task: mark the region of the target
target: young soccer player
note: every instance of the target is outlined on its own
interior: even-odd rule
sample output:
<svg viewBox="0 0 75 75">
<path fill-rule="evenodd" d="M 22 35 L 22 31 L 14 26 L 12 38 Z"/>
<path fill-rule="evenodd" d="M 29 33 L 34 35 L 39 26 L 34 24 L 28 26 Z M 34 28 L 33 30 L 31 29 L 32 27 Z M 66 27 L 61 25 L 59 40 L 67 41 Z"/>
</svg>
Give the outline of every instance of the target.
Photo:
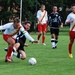
<svg viewBox="0 0 75 75">
<path fill-rule="evenodd" d="M 68 15 L 66 20 L 65 23 L 66 24 L 70 24 L 70 31 L 69 32 L 70 42 L 68 46 L 69 53 L 69 57 L 72 58 L 73 58 L 72 51 L 72 46 L 74 42 L 75 36 L 75 5 L 74 3 L 71 7 L 72 12 Z"/>
<path fill-rule="evenodd" d="M 38 26 L 38 30 L 39 34 L 38 35 L 37 40 L 40 40 L 41 34 L 42 36 L 42 44 L 45 45 L 46 45 L 45 42 L 45 35 L 47 28 L 46 30 L 47 26 L 47 20 L 48 22 L 47 11 L 45 9 L 45 5 L 41 5 L 40 11 L 39 9 L 37 13 Z"/>
<path fill-rule="evenodd" d="M 34 39 L 29 35 L 27 31 L 25 31 L 23 27 L 20 23 L 20 21 L 17 17 L 15 20 L 14 18 L 14 22 L 5 24 L 5 25 L 0 26 L 0 30 L 5 30 L 3 34 L 3 38 L 8 44 L 8 51 L 6 56 L 5 59 L 6 62 L 12 62 L 12 58 L 11 54 L 15 46 L 15 39 L 16 35 L 20 30 L 22 32 L 24 36 L 32 42 L 34 42 Z"/>
<path fill-rule="evenodd" d="M 53 12 L 49 14 L 49 22 L 51 35 L 51 41 L 52 47 L 53 49 L 57 48 L 58 37 L 59 33 L 59 27 L 63 27 L 63 25 L 62 20 L 60 14 L 56 11 L 58 10 L 57 6 L 53 6 Z"/>
</svg>

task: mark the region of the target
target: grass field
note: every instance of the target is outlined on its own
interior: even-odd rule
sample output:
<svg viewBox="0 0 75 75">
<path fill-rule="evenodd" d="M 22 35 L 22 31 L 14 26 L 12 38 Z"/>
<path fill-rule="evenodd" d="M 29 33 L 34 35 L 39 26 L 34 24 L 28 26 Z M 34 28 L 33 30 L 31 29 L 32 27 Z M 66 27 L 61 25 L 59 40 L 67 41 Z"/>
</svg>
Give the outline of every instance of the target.
<svg viewBox="0 0 75 75">
<path fill-rule="evenodd" d="M 51 46 L 50 40 L 50 36 L 49 34 L 45 35 L 47 36 L 46 39 L 46 44 L 48 45 L 44 46 L 42 45 L 40 40 L 40 43 L 41 44 L 34 44 L 26 48 L 25 46 L 25 48 L 27 56 L 27 59 L 26 60 L 22 60 L 18 59 L 17 58 L 13 56 L 13 62 L 11 63 L 5 63 L 4 61 L 6 52 L 4 50 L 5 47 L 7 47 L 7 44 L 3 41 L 2 36 L 1 34 L 0 37 L 0 42 L 1 40 L 0 45 L 0 75 L 75 75 L 75 49 L 74 51 L 75 47 L 74 45 L 75 45 L 74 43 L 73 47 L 73 52 L 74 58 L 72 59 L 68 57 L 68 47 L 69 39 L 68 35 L 61 35 L 61 33 L 59 37 L 58 48 L 54 50 L 53 50 Z M 37 61 L 37 64 L 33 66 L 32 66 L 28 64 L 28 59 L 31 57 L 35 57 Z M 36 40 L 37 35 L 32 35 L 34 39 L 35 38 Z"/>
</svg>

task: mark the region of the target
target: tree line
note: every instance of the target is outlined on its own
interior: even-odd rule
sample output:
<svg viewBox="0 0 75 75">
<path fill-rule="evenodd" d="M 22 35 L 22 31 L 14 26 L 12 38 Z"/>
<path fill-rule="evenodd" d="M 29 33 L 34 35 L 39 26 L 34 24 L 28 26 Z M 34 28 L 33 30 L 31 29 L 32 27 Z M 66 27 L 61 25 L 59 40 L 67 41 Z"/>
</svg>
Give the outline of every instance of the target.
<svg viewBox="0 0 75 75">
<path fill-rule="evenodd" d="M 64 20 L 66 16 L 69 12 L 66 11 L 66 8 L 70 8 L 71 5 L 75 3 L 75 0 L 22 0 L 22 5 L 23 3 L 22 10 L 22 20 L 27 20 L 27 19 L 33 22 L 36 22 L 36 13 L 38 9 L 39 9 L 41 4 L 45 4 L 46 5 L 46 9 L 48 12 L 49 14 L 52 10 L 52 6 L 54 5 L 58 6 L 59 10 L 58 10 L 60 14 L 61 12 L 61 14 L 63 17 Z M 3 20 L 4 22 L 8 22 L 8 19 L 11 17 L 15 17 L 13 16 L 19 17 L 20 13 L 20 0 L 0 0 L 0 20 Z M 62 11 L 61 9 L 62 7 Z"/>
</svg>

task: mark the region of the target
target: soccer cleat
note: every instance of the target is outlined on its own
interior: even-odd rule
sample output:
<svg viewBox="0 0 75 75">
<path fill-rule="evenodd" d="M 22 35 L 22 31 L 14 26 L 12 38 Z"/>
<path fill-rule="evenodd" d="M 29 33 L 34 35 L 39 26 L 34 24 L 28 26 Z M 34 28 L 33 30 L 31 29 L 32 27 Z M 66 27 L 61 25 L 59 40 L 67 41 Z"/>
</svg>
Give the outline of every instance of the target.
<svg viewBox="0 0 75 75">
<path fill-rule="evenodd" d="M 45 42 L 44 44 L 43 42 L 42 45 L 46 46 Z"/>
<path fill-rule="evenodd" d="M 52 47 L 52 49 L 55 49 L 55 47 Z"/>
<path fill-rule="evenodd" d="M 5 62 L 12 62 L 12 58 L 7 56 L 5 59 Z"/>
<path fill-rule="evenodd" d="M 7 52 L 8 50 L 8 48 L 3 49 Z"/>
<path fill-rule="evenodd" d="M 73 55 L 69 53 L 69 57 L 72 58 L 73 58 Z"/>
<path fill-rule="evenodd" d="M 57 46 L 54 47 L 57 48 Z"/>
<path fill-rule="evenodd" d="M 3 49 L 7 52 L 8 50 L 8 48 Z M 15 52 L 15 50 L 12 51 Z"/>
</svg>

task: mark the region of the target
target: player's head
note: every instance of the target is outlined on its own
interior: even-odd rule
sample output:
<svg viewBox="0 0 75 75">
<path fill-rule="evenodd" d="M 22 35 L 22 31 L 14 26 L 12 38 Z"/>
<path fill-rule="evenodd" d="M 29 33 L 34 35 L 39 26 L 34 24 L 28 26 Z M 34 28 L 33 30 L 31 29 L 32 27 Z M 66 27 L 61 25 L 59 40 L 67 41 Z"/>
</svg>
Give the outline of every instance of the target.
<svg viewBox="0 0 75 75">
<path fill-rule="evenodd" d="M 25 30 L 29 30 L 31 25 L 31 22 L 30 21 L 26 21 L 23 25 L 25 29 Z"/>
<path fill-rule="evenodd" d="M 20 21 L 19 18 L 15 18 L 14 20 L 14 24 L 13 25 L 16 30 L 20 25 Z"/>
<path fill-rule="evenodd" d="M 40 9 L 42 10 L 40 11 L 44 11 L 45 10 L 45 6 L 46 5 L 42 4 Z"/>
<path fill-rule="evenodd" d="M 58 9 L 57 6 L 53 6 L 53 12 L 57 12 Z"/>
<path fill-rule="evenodd" d="M 74 14 L 75 12 L 75 4 L 73 4 L 72 6 L 71 4 L 71 9 Z"/>
</svg>

